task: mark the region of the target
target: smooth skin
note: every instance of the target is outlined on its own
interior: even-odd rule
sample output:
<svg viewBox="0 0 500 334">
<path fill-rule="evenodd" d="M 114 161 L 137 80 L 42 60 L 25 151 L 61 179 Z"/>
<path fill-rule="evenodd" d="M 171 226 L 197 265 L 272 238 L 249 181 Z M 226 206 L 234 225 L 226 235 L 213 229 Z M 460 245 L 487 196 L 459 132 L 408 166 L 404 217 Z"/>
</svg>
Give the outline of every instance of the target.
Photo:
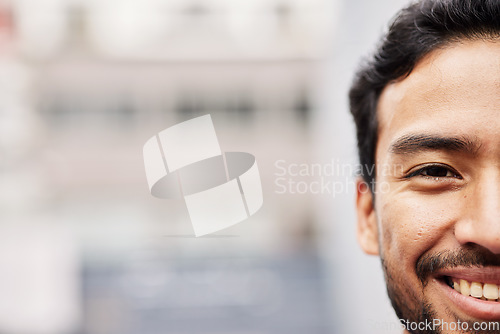
<svg viewBox="0 0 500 334">
<path fill-rule="evenodd" d="M 386 86 L 381 95 L 378 107 L 379 135 L 376 150 L 376 187 L 374 196 L 360 178 L 357 189 L 358 240 L 365 253 L 381 256 L 391 301 L 399 305 L 402 318 L 414 319 L 425 304 L 430 305 L 434 318 L 446 321 L 500 321 L 490 314 L 484 317 L 472 314 L 443 293 L 443 288 L 437 277 L 430 275 L 422 282 L 417 275 L 416 265 L 425 256 L 466 249 L 500 259 L 500 39 L 486 40 L 462 40 L 433 51 L 420 60 L 410 75 Z M 500 277 L 500 267 L 494 267 L 491 275 Z"/>
</svg>

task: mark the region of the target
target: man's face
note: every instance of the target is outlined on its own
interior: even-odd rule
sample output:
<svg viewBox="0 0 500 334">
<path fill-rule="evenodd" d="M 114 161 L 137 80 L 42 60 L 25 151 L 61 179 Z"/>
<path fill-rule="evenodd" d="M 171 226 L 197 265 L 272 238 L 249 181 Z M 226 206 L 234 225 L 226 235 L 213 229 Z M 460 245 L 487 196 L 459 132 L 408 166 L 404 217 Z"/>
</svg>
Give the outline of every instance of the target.
<svg viewBox="0 0 500 334">
<path fill-rule="evenodd" d="M 468 295 L 472 283 L 472 294 L 482 293 L 492 299 L 497 299 L 500 282 L 500 41 L 463 41 L 432 52 L 423 58 L 408 77 L 388 85 L 381 94 L 378 107 L 379 135 L 376 151 L 377 181 L 373 206 L 370 192 L 358 191 L 358 239 L 366 252 L 380 255 L 383 264 L 389 295 L 400 318 L 418 322 L 427 319 L 436 319 L 449 323 L 447 327 L 435 327 L 436 332 L 455 333 L 469 326 L 468 332 L 489 332 L 472 330 L 473 322 L 500 322 L 500 301 L 483 300 Z M 462 322 L 469 324 L 456 328 Z"/>
</svg>

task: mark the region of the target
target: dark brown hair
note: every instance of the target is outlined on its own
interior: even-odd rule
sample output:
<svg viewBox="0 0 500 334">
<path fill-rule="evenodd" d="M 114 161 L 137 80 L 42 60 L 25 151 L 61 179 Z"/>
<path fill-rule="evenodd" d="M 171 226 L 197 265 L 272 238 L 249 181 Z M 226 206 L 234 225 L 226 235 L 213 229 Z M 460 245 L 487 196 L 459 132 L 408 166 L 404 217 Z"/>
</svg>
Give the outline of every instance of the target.
<svg viewBox="0 0 500 334">
<path fill-rule="evenodd" d="M 350 109 L 356 123 L 359 157 L 362 168 L 360 172 L 365 181 L 370 185 L 373 192 L 375 177 L 375 152 L 378 135 L 377 112 L 378 99 L 383 89 L 389 82 L 409 75 L 416 64 L 423 56 L 435 49 L 450 43 L 464 39 L 494 39 L 500 37 L 500 0 L 422 0 L 413 3 L 399 12 L 392 22 L 387 33 L 382 39 L 374 54 L 364 61 L 356 75 L 349 93 Z"/>
</svg>

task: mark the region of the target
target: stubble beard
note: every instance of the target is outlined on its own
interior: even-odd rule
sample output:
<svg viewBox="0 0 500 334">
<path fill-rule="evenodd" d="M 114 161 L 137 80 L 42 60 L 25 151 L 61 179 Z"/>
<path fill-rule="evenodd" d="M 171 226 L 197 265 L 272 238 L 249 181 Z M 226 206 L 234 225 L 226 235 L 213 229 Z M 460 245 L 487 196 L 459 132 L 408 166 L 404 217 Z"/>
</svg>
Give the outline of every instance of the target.
<svg viewBox="0 0 500 334">
<path fill-rule="evenodd" d="M 395 274 L 392 270 L 398 267 L 390 263 L 381 255 L 381 261 L 387 287 L 387 291 L 393 307 L 399 319 L 408 323 L 433 323 L 434 319 L 437 319 L 437 313 L 431 302 L 426 299 L 424 290 L 432 274 L 441 269 L 462 266 L 468 267 L 481 266 L 500 266 L 500 258 L 494 254 L 481 247 L 469 247 L 465 246 L 457 251 L 452 251 L 448 250 L 434 254 L 425 254 L 418 259 L 415 270 L 417 276 L 420 282 L 419 290 L 420 288 L 421 299 L 416 294 L 417 289 L 412 289 L 412 287 L 405 285 L 404 276 Z M 437 326 L 435 328 L 420 330 L 413 330 L 406 325 L 407 331 L 412 334 L 443 334 L 441 327 Z M 443 311 L 455 320 L 455 322 L 467 322 L 470 330 L 464 331 L 458 333 L 479 333 L 473 331 L 473 322 L 462 320 L 450 310 Z M 479 332 L 485 334 L 491 334 L 498 333 L 493 330 L 488 330 Z M 381 250 L 380 254 L 384 254 Z"/>
</svg>

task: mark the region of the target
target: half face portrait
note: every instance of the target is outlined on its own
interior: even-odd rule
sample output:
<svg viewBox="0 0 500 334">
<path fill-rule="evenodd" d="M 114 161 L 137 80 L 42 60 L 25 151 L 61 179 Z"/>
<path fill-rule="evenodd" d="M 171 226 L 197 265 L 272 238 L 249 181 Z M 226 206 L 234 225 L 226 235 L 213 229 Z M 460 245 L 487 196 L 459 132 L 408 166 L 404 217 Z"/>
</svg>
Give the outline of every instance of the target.
<svg viewBox="0 0 500 334">
<path fill-rule="evenodd" d="M 398 14 L 376 52 L 359 70 L 350 92 L 351 111 L 356 122 L 360 162 L 363 167 L 357 185 L 357 227 L 358 241 L 364 252 L 380 257 L 390 300 L 405 333 L 500 333 L 500 311 L 500 2 L 491 0 L 423 0 L 412 4 Z"/>
</svg>

